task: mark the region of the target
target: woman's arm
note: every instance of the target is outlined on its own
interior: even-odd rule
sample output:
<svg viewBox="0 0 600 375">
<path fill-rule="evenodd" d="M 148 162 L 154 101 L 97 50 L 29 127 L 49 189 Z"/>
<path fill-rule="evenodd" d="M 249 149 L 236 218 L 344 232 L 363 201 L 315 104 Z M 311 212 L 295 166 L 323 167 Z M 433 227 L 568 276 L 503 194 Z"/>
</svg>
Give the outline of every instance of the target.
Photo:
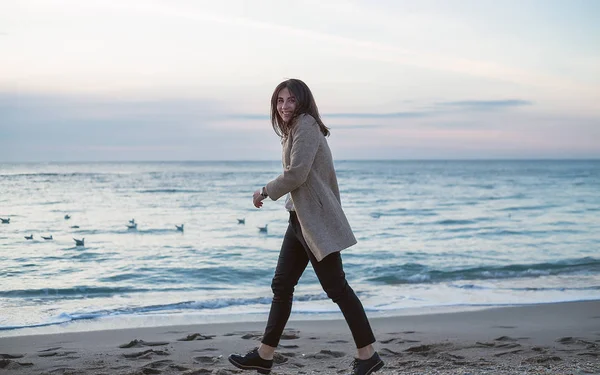
<svg viewBox="0 0 600 375">
<path fill-rule="evenodd" d="M 294 190 L 306 181 L 314 160 L 316 154 L 320 144 L 320 139 L 323 135 L 320 130 L 319 126 L 313 117 L 305 114 L 300 117 L 297 123 L 292 130 L 292 142 L 290 158 L 290 165 L 285 167 L 283 173 L 266 185 L 266 191 L 272 200 L 277 200 L 282 196 Z"/>
</svg>

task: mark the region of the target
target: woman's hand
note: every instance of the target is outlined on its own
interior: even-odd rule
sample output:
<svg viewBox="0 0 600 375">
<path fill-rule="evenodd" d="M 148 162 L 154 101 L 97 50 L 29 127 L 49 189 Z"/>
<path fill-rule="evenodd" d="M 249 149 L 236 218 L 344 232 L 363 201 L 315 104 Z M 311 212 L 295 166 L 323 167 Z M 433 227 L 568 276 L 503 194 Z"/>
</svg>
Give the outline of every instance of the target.
<svg viewBox="0 0 600 375">
<path fill-rule="evenodd" d="M 261 194 L 261 190 L 259 189 L 255 191 L 253 195 L 253 203 L 256 208 L 261 208 L 263 204 L 263 202 L 262 201 L 266 198 L 262 195 Z"/>
</svg>

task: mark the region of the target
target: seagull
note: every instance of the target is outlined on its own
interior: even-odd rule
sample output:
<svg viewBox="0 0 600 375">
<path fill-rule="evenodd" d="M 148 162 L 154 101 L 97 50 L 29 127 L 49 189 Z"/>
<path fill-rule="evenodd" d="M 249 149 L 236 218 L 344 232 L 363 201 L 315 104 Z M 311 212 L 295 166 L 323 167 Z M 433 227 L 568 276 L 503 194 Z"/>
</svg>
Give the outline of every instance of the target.
<svg viewBox="0 0 600 375">
<path fill-rule="evenodd" d="M 264 224 L 266 225 L 263 227 L 258 227 L 260 233 L 261 232 L 266 233 L 267 231 L 268 224 Z"/>
<path fill-rule="evenodd" d="M 177 229 L 177 231 L 183 232 L 184 230 L 184 224 L 179 225 L 181 226 L 177 225 L 175 225 Z"/>
<path fill-rule="evenodd" d="M 65 220 L 68 220 L 72 217 L 68 214 L 66 214 L 64 217 Z"/>
<path fill-rule="evenodd" d="M 7 219 L 1 218 L 0 219 L 2 224 L 9 224 L 10 222 L 10 218 L 5 218 Z"/>
<path fill-rule="evenodd" d="M 24 236 L 25 239 L 28 240 L 32 240 L 33 239 L 33 235 L 32 234 L 28 236 Z"/>
<path fill-rule="evenodd" d="M 53 240 L 53 236 L 51 234 L 49 237 L 41 236 L 44 240 Z"/>
<path fill-rule="evenodd" d="M 131 223 L 133 224 L 128 224 L 127 227 L 129 229 L 137 229 L 137 223 Z"/>
<path fill-rule="evenodd" d="M 73 239 L 75 242 L 76 246 L 84 246 L 84 238 L 83 238 L 80 240 L 73 238 Z"/>
<path fill-rule="evenodd" d="M 238 224 L 245 224 L 245 218 L 239 219 L 238 217 L 237 221 L 238 219 Z"/>
</svg>

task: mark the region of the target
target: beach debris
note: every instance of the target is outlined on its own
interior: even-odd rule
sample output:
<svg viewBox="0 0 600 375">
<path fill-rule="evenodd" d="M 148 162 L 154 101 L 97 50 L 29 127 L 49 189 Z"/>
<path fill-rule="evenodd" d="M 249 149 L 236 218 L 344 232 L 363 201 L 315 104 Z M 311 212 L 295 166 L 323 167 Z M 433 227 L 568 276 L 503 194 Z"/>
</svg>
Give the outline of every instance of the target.
<svg viewBox="0 0 600 375">
<path fill-rule="evenodd" d="M 33 239 L 33 235 L 32 234 L 28 236 L 24 236 L 25 239 L 28 240 L 32 240 Z"/>
<path fill-rule="evenodd" d="M 53 236 L 51 235 L 49 236 L 41 236 L 42 239 L 47 240 L 53 240 Z"/>
<path fill-rule="evenodd" d="M 10 218 L 0 218 L 1 223 L 4 224 L 9 224 L 10 222 Z"/>
<path fill-rule="evenodd" d="M 73 238 L 73 239 L 75 242 L 76 246 L 85 246 L 84 243 L 84 239 L 86 238 L 78 239 Z"/>
<path fill-rule="evenodd" d="M 237 219 L 238 223 L 239 224 L 245 224 L 245 218 L 239 218 Z"/>
<path fill-rule="evenodd" d="M 184 224 L 180 224 L 182 225 L 175 225 L 177 230 L 178 231 L 183 232 L 184 230 Z"/>
</svg>

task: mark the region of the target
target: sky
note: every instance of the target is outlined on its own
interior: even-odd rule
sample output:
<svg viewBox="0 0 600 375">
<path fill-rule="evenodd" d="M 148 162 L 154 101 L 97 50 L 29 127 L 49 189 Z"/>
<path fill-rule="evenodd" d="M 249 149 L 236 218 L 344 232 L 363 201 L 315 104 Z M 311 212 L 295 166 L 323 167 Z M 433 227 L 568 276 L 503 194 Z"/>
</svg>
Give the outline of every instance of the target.
<svg viewBox="0 0 600 375">
<path fill-rule="evenodd" d="M 600 1 L 592 0 L 299 0 L 295 1 L 181 0 L 0 0 L 0 162 L 191 160 L 278 160 L 281 145 L 269 122 L 270 98 L 276 85 L 287 78 L 300 78 L 311 88 L 325 124 L 332 130 L 328 140 L 336 159 L 477 159 L 600 158 Z"/>
</svg>

